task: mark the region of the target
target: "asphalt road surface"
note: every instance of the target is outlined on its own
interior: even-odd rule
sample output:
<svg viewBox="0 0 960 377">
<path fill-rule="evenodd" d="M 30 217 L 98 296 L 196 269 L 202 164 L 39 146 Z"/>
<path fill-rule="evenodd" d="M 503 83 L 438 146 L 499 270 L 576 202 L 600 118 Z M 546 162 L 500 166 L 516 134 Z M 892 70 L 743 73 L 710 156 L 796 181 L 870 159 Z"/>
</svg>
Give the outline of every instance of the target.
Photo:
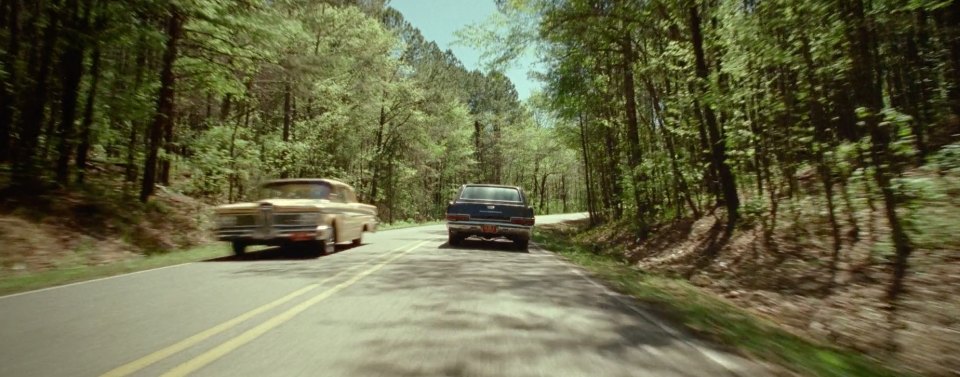
<svg viewBox="0 0 960 377">
<path fill-rule="evenodd" d="M 552 253 L 532 245 L 529 253 L 514 251 L 508 245 L 468 240 L 461 248 L 448 247 L 444 225 L 377 232 L 366 236 L 363 245 L 318 258 L 272 249 L 246 256 L 187 264 L 0 298 L 0 376 L 530 376 L 755 376 L 767 374 L 765 367 L 698 341 L 665 324 L 630 299 L 616 295 Z M 583 215 L 539 216 L 538 223 L 558 221 Z"/>
</svg>

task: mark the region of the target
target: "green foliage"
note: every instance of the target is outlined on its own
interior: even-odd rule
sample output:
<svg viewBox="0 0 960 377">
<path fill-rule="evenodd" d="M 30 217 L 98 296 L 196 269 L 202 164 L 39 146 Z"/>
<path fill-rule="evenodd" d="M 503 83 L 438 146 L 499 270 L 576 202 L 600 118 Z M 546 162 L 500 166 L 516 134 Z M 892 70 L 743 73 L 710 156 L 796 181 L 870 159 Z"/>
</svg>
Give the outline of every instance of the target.
<svg viewBox="0 0 960 377">
<path fill-rule="evenodd" d="M 81 264 L 79 260 L 58 264 L 54 269 L 32 274 L 11 274 L 0 277 L 0 294 L 8 294 L 33 290 L 81 281 L 89 280 L 179 264 L 206 260 L 230 255 L 230 251 L 219 244 L 212 244 L 197 247 L 182 251 L 151 255 L 151 256 L 114 263 L 95 265 Z"/>
<path fill-rule="evenodd" d="M 798 221 L 801 210 L 824 215 L 826 242 L 833 243 L 832 264 L 838 265 L 844 251 L 858 247 L 869 225 L 870 243 L 894 265 L 887 297 L 895 305 L 910 272 L 909 260 L 915 248 L 938 249 L 955 247 L 944 229 L 956 228 L 957 218 L 948 212 L 957 193 L 955 178 L 958 167 L 955 141 L 959 87 L 956 76 L 960 8 L 957 3 L 937 0 L 897 1 L 768 0 L 666 1 L 511 0 L 497 2 L 502 10 L 494 21 L 465 30 L 462 40 L 487 49 L 491 63 L 498 66 L 521 50 L 535 50 L 545 67 L 538 75 L 546 89 L 535 104 L 538 110 L 552 115 L 562 144 L 575 150 L 583 171 L 584 198 L 594 223 L 624 221 L 649 229 L 680 217 L 705 215 L 721 205 L 727 207 L 728 225 L 752 226 L 763 218 L 768 226 Z M 886 224 L 863 224 L 864 211 Z M 830 365 L 837 360 L 828 356 L 819 361 Z M 819 356 L 807 354 L 808 362 Z"/>
<path fill-rule="evenodd" d="M 710 181 L 718 181 L 719 164 L 727 164 L 742 188 L 738 193 L 744 203 L 756 202 L 768 191 L 782 186 L 789 196 L 798 195 L 797 174 L 807 165 L 820 179 L 845 180 L 857 175 L 868 186 L 885 184 L 864 179 L 894 175 L 921 160 L 940 120 L 947 116 L 952 87 L 945 79 L 949 65 L 942 53 L 952 48 L 937 36 L 955 36 L 957 27 L 934 21 L 929 11 L 948 18 L 947 2 L 931 1 L 863 3 L 864 13 L 831 1 L 734 1 L 681 3 L 664 1 L 633 3 L 575 1 L 523 0 L 500 2 L 501 13 L 487 23 L 472 26 L 460 33 L 462 41 L 487 50 L 491 65 L 499 65 L 515 56 L 515 51 L 536 50 L 547 68 L 540 76 L 547 89 L 535 105 L 553 115 L 568 147 L 582 149 L 579 158 L 589 160 L 591 201 L 597 213 L 626 214 L 632 205 L 650 208 L 647 221 L 660 221 L 673 214 L 705 212 L 702 204 L 716 202 L 705 198 L 719 193 Z M 708 109 L 716 114 L 725 151 L 718 162 L 711 154 L 705 117 Z M 695 9 L 698 15 L 706 73 L 702 78 L 695 65 L 691 11 Z M 636 96 L 639 141 L 630 140 L 625 85 L 632 86 Z M 883 55 L 868 63 L 857 47 L 874 40 Z M 862 41 L 854 17 L 865 17 L 869 27 Z M 628 165 L 629 157 L 638 150 L 643 160 Z M 869 63 L 882 68 L 867 73 L 862 66 Z M 625 42 L 634 48 L 636 56 L 626 54 Z M 867 93 L 881 99 L 883 103 L 870 102 Z M 757 208 L 743 208 L 752 215 Z"/>
<path fill-rule="evenodd" d="M 742 218 L 742 222 L 738 224 L 746 228 L 750 228 L 764 217 L 769 211 L 768 202 L 762 198 L 755 198 L 746 202 L 745 202 L 741 212 Z"/>
<path fill-rule="evenodd" d="M 911 238 L 918 247 L 933 250 L 957 250 L 960 246 L 954 231 L 960 224 L 960 181 L 955 173 L 942 176 L 914 175 L 901 177 L 893 181 L 893 185 L 903 205 L 904 214 L 903 219 L 904 226 L 910 231 Z M 930 166 L 937 167 L 937 162 L 931 162 Z"/>
<path fill-rule="evenodd" d="M 944 173 L 960 173 L 960 143 L 955 143 L 946 145 L 940 150 L 933 154 L 929 158 L 929 164 L 939 172 Z"/>
<path fill-rule="evenodd" d="M 452 189 L 466 182 L 511 183 L 531 187 L 549 177 L 547 189 L 534 190 L 534 196 L 546 196 L 544 203 L 575 197 L 577 172 L 559 169 L 527 174 L 541 165 L 568 167 L 573 163 L 563 149 L 527 154 L 534 142 L 549 139 L 546 128 L 537 139 L 527 139 L 532 114 L 518 99 L 512 83 L 500 72 L 467 71 L 455 56 L 427 40 L 396 11 L 380 2 L 316 1 L 237 2 L 212 0 L 154 1 L 82 0 L 77 9 L 60 8 L 51 2 L 20 9 L 17 31 L 31 33 L 11 41 L 9 23 L 0 28 L 3 45 L 19 47 L 17 56 L 0 51 L 4 63 L 1 108 L 4 144 L 36 131 L 36 141 L 0 158 L 35 176 L 53 173 L 31 165 L 53 166 L 55 161 L 75 161 L 71 144 L 88 143 L 93 161 L 124 164 L 125 190 L 132 191 L 140 183 L 147 194 L 153 190 L 144 172 L 155 168 L 157 183 L 213 203 L 243 199 L 259 182 L 278 177 L 331 177 L 354 184 L 362 201 L 378 205 L 383 220 L 428 219 L 440 216 Z M 89 134 L 60 131 L 68 127 L 56 123 L 67 104 L 60 103 L 63 79 L 56 77 L 40 83 L 37 69 L 25 67 L 40 56 L 46 42 L 30 45 L 16 42 L 43 39 L 45 28 L 61 29 L 48 44 L 53 52 L 46 68 L 55 69 L 68 63 L 70 48 L 81 48 L 82 63 L 77 100 L 69 101 L 82 111 L 96 72 L 100 84 L 93 98 Z M 39 112 L 48 122 L 22 120 L 24 101 L 6 101 L 18 97 L 40 98 Z M 59 19 L 82 19 L 89 12 L 92 27 L 69 30 Z M 93 67 L 93 40 L 101 53 L 99 66 Z M 171 67 L 173 80 L 160 81 L 164 65 Z M 569 185 L 560 185 L 560 173 L 569 174 Z M 83 38 L 68 37 L 76 31 Z"/>
</svg>

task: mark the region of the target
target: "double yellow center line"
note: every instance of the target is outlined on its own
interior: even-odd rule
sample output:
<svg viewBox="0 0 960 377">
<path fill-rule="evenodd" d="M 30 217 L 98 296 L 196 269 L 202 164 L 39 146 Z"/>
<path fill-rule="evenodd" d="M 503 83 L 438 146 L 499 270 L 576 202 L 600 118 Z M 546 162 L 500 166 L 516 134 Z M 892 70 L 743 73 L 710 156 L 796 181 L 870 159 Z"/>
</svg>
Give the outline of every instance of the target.
<svg viewBox="0 0 960 377">
<path fill-rule="evenodd" d="M 232 338 L 167 372 L 162 376 L 184 376 L 207 365 L 294 317 L 305 310 L 353 284 L 430 241 L 422 241 L 398 253 L 338 284 L 268 319 L 262 323 Z M 273 301 L 162 349 L 114 369 L 102 375 L 104 377 L 116 377 L 127 376 L 180 352 L 196 345 L 203 341 L 234 327 L 260 314 L 264 313 L 284 304 L 338 277 L 369 265 L 364 264 L 343 270 L 317 283 L 308 285 Z"/>
</svg>

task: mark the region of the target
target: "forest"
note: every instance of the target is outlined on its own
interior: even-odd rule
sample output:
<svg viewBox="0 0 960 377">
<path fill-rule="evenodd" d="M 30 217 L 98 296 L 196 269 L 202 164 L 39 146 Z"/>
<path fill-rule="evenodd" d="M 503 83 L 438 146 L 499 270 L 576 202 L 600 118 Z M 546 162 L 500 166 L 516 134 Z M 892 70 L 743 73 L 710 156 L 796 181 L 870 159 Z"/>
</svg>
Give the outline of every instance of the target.
<svg viewBox="0 0 960 377">
<path fill-rule="evenodd" d="M 960 1 L 773 0 L 655 1 L 501 0 L 499 22 L 492 28 L 475 27 L 461 34 L 476 45 L 509 45 L 487 53 L 492 66 L 507 64 L 525 49 L 536 49 L 548 68 L 540 77 L 546 84 L 544 104 L 557 119 L 558 132 L 568 135 L 585 167 L 586 203 L 594 223 L 629 218 L 642 239 L 658 223 L 724 209 L 728 234 L 739 224 L 762 218 L 767 229 L 776 228 L 779 212 L 815 194 L 815 210 L 825 212 L 830 223 L 834 264 L 848 235 L 855 240 L 862 231 L 856 215 L 863 206 L 882 213 L 889 228 L 894 278 L 887 294 L 897 297 L 913 246 L 908 229 L 910 199 L 931 182 L 908 174 L 923 165 L 944 175 L 956 171 L 960 118 Z"/>
<path fill-rule="evenodd" d="M 296 177 L 333 177 L 354 185 L 362 201 L 377 205 L 384 222 L 437 219 L 460 184 L 471 182 L 508 183 L 524 186 L 542 214 L 583 207 L 576 153 L 556 142 L 550 125 L 536 108 L 521 103 L 511 82 L 499 71 L 467 70 L 451 51 L 442 51 L 383 1 L 129 0 L 5 0 L 0 3 L 1 66 L 0 75 L 0 163 L 9 181 L 7 194 L 34 193 L 43 190 L 100 187 L 123 194 L 116 200 L 147 202 L 159 186 L 214 204 L 248 198 L 265 179 Z M 116 177 L 89 183 L 90 172 L 116 171 Z"/>
<path fill-rule="evenodd" d="M 586 250 L 608 250 L 639 270 L 682 277 L 753 310 L 772 314 L 774 321 L 828 342 L 843 345 L 935 375 L 955 373 L 956 361 L 938 354 L 957 347 L 958 339 L 945 333 L 953 324 L 932 319 L 940 313 L 956 313 L 957 303 L 949 297 L 956 284 L 946 271 L 955 271 L 960 199 L 960 2 L 947 0 L 719 0 L 693 1 L 498 0 L 500 12 L 494 21 L 462 31 L 460 37 L 485 50 L 489 66 L 506 66 L 533 50 L 546 67 L 539 75 L 545 86 L 541 108 L 555 117 L 556 131 L 579 154 L 591 226 L 599 230 L 580 233 L 578 240 Z"/>
<path fill-rule="evenodd" d="M 488 21 L 462 28 L 459 42 L 485 51 L 482 69 L 467 69 L 452 51 L 439 48 L 384 0 L 0 0 L 0 214 L 20 215 L 16 198 L 44 195 L 98 195 L 122 211 L 155 207 L 158 194 L 172 192 L 208 206 L 254 198 L 258 184 L 274 178 L 327 177 L 353 184 L 361 201 L 376 205 L 383 223 L 439 221 L 450 198 L 463 183 L 496 183 L 523 186 L 537 214 L 589 212 L 582 234 L 617 226 L 626 233 L 586 242 L 595 254 L 613 240 L 627 245 L 622 259 L 645 273 L 676 261 L 662 255 L 707 236 L 691 257 L 664 273 L 693 282 L 709 271 L 740 285 L 716 288 L 726 294 L 741 288 L 778 296 L 765 305 L 804 303 L 811 311 L 794 310 L 803 332 L 820 325 L 820 337 L 881 358 L 909 349 L 900 364 L 923 363 L 924 372 L 947 375 L 959 366 L 949 351 L 960 347 L 956 334 L 958 225 L 960 221 L 960 0 L 494 0 L 499 12 Z M 535 54 L 540 68 L 532 74 L 544 87 L 524 100 L 503 72 L 525 54 Z M 661 241 L 686 223 L 678 240 Z M 78 205 L 71 216 L 82 217 L 90 211 Z M 709 231 L 690 230 L 707 219 Z M 938 340 L 933 352 L 922 346 Z"/>
</svg>

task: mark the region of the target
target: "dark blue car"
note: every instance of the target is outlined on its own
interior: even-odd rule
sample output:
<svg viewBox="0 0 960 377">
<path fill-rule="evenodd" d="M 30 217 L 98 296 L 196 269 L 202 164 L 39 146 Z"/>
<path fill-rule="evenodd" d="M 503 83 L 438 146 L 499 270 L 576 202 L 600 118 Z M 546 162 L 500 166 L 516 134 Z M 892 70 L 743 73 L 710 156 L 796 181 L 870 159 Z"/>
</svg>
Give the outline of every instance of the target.
<svg viewBox="0 0 960 377">
<path fill-rule="evenodd" d="M 465 238 L 473 236 L 488 240 L 503 238 L 510 239 L 519 250 L 527 250 L 535 220 L 533 208 L 528 206 L 526 196 L 521 188 L 513 186 L 482 184 L 465 184 L 459 189 L 456 199 L 448 205 L 446 214 L 449 242 L 451 246 L 460 245 Z"/>
</svg>

